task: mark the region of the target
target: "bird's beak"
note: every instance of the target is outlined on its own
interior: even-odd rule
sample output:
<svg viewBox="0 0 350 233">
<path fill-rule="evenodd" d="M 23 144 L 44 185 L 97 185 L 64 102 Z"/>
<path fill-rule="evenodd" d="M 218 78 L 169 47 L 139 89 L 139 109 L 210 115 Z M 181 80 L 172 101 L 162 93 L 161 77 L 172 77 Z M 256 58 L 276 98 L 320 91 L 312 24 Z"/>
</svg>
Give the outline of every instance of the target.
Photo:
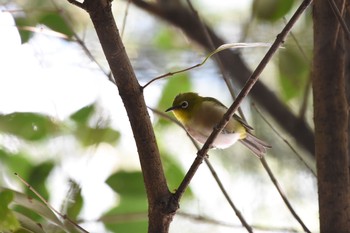
<svg viewBox="0 0 350 233">
<path fill-rule="evenodd" d="M 173 106 L 165 110 L 165 112 L 168 112 L 179 108 L 180 107 L 182 106 Z"/>
</svg>

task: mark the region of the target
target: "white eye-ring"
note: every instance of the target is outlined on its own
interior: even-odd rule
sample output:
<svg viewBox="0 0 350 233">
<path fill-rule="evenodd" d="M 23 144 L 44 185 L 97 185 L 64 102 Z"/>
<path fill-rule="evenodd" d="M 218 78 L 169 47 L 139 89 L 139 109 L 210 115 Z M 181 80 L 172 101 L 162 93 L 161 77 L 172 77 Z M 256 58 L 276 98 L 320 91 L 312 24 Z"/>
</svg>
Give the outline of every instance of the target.
<svg viewBox="0 0 350 233">
<path fill-rule="evenodd" d="M 188 106 L 189 105 L 187 101 L 183 101 L 181 104 L 181 108 L 186 109 Z"/>
</svg>

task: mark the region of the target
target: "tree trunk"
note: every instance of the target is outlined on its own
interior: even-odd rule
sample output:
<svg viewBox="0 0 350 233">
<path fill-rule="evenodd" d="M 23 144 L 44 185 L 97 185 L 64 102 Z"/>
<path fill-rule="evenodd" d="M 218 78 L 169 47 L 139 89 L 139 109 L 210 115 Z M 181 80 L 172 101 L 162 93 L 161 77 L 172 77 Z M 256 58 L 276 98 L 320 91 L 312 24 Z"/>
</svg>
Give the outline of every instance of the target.
<svg viewBox="0 0 350 233">
<path fill-rule="evenodd" d="M 314 110 L 315 134 L 315 147 L 317 163 L 319 204 L 320 222 L 320 232 L 350 232 L 350 199 L 348 158 L 348 107 L 346 95 L 345 64 L 345 54 L 344 39 L 342 29 L 339 30 L 339 24 L 329 4 L 329 0 L 316 0 L 314 3 L 314 51 L 313 74 Z M 337 1 L 337 5 L 340 6 L 340 1 Z"/>
</svg>

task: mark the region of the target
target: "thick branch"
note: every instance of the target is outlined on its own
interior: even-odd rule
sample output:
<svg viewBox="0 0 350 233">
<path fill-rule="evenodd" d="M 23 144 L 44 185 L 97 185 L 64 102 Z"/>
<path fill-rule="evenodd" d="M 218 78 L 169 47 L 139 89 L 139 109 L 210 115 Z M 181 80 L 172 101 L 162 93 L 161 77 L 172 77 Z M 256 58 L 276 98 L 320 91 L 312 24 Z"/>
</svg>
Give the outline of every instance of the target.
<svg viewBox="0 0 350 233">
<path fill-rule="evenodd" d="M 279 100 L 277 96 L 262 83 L 259 80 L 255 85 L 250 94 L 259 105 L 263 106 L 279 124 L 283 128 L 293 136 L 297 142 L 309 151 L 312 156 L 314 155 L 314 136 L 312 131 L 303 119 L 297 117 Z M 135 5 L 161 18 L 182 29 L 189 38 L 203 46 L 208 51 L 212 51 L 210 44 L 206 38 L 205 33 L 201 29 L 201 24 L 191 11 L 185 8 L 180 6 L 169 8 L 170 7 L 164 8 L 159 5 L 148 3 L 142 0 L 132 0 Z M 246 65 L 239 54 L 228 50 L 226 50 L 218 54 L 226 71 L 232 75 L 239 84 L 243 86 L 252 73 L 250 69 Z M 206 27 L 215 47 L 217 47 L 225 43 L 212 29 L 207 26 Z"/>
<path fill-rule="evenodd" d="M 149 232 L 157 233 L 168 232 L 168 228 L 174 214 L 178 207 L 177 205 L 169 206 L 168 204 L 171 194 L 168 189 L 161 162 L 160 157 L 153 130 L 147 110 L 141 88 L 136 78 L 118 31 L 113 17 L 109 0 L 85 0 L 82 8 L 86 10 L 89 14 L 93 23 L 107 60 L 114 76 L 116 84 L 128 115 L 133 132 L 138 151 L 149 204 Z"/>
<path fill-rule="evenodd" d="M 337 31 L 339 24 L 327 1 L 321 0 L 317 0 L 314 4 L 314 51 L 313 74 L 314 108 L 315 136 L 317 165 L 318 181 L 319 206 L 320 220 L 320 232 L 349 232 L 350 226 L 350 197 L 349 174 L 348 163 L 349 165 L 348 148 L 348 105 L 345 91 L 346 89 L 345 68 L 345 52 L 350 52 L 345 49 L 344 40 L 344 34 L 343 30 Z M 339 6 L 341 1 L 337 1 Z"/>
</svg>

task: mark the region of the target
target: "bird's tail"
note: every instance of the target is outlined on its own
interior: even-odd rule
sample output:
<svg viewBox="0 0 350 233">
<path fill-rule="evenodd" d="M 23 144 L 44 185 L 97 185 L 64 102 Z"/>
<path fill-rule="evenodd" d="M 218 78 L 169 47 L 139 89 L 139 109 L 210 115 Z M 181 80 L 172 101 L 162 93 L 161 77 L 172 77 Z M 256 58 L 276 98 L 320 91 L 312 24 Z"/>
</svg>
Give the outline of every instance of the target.
<svg viewBox="0 0 350 233">
<path fill-rule="evenodd" d="M 258 158 L 262 158 L 268 148 L 271 148 L 271 146 L 265 142 L 253 135 L 248 132 L 246 137 L 243 139 L 239 140 L 239 141 L 254 153 Z"/>
</svg>

